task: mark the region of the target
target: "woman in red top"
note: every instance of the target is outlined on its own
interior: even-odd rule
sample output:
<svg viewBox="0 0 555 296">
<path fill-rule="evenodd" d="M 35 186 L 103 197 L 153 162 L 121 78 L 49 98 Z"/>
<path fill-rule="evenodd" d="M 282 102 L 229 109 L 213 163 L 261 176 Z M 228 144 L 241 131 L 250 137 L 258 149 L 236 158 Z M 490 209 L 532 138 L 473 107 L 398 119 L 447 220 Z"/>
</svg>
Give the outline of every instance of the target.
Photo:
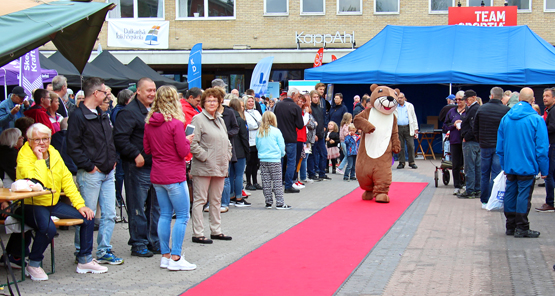
<svg viewBox="0 0 555 296">
<path fill-rule="evenodd" d="M 187 223 L 189 219 L 190 199 L 186 179 L 186 166 L 185 157 L 190 153 L 190 144 L 194 135 L 185 136 L 183 125 L 185 120 L 176 89 L 172 86 L 161 86 L 156 93 L 156 97 L 146 118 L 144 137 L 143 141 L 145 153 L 152 155 L 151 181 L 156 191 L 158 201 L 160 208 L 160 216 L 158 224 L 158 234 L 160 241 L 160 247 L 162 255 L 160 267 L 170 270 L 193 270 L 197 266 L 186 261 L 181 254 L 182 246 Z M 176 216 L 176 221 L 172 229 L 171 225 L 172 215 L 175 210 Z M 169 245 L 171 229 L 173 232 L 171 250 Z"/>
<path fill-rule="evenodd" d="M 296 160 L 297 166 L 296 171 L 294 177 L 297 181 L 293 185 L 294 188 L 299 189 L 305 188 L 304 184 L 298 179 L 299 172 L 302 168 L 302 162 L 305 161 L 304 170 L 306 170 L 306 157 L 303 157 L 304 153 L 304 146 L 307 140 L 307 131 L 306 126 L 309 120 L 310 106 L 310 100 L 307 100 L 305 95 L 298 96 L 297 105 L 302 109 L 303 121 L 304 125 L 302 129 L 297 129 L 297 151 Z"/>
</svg>

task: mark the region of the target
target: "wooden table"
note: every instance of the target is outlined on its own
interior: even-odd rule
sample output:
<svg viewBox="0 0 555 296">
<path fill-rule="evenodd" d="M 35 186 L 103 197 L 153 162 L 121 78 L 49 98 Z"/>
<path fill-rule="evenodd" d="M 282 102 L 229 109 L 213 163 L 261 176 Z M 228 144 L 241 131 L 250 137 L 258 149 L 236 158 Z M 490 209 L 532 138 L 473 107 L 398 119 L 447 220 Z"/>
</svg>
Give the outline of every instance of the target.
<svg viewBox="0 0 555 296">
<path fill-rule="evenodd" d="M 23 200 L 27 198 L 38 196 L 46 194 L 51 194 L 56 191 L 45 190 L 41 191 L 19 192 L 13 192 L 6 188 L 0 188 L 0 202 L 7 201 L 11 201 L 15 203 L 21 203 L 22 209 L 22 215 L 20 216 L 14 214 L 14 208 L 10 206 L 10 212 L 0 210 L 0 214 L 4 214 L 12 216 L 21 219 L 21 229 L 24 230 L 24 204 Z M 25 281 L 25 261 L 23 256 L 22 261 L 22 270 L 21 281 Z M 22 256 L 24 253 L 25 245 L 24 236 L 22 233 Z"/>
<path fill-rule="evenodd" d="M 431 156 L 435 160 L 436 160 L 435 153 L 434 155 L 433 148 L 433 140 L 435 139 L 436 135 L 440 135 L 441 134 L 441 130 L 432 130 L 434 131 L 419 132 L 420 137 L 418 137 L 418 140 L 417 155 L 419 154 L 423 156 L 425 160 L 427 156 Z M 426 151 L 425 152 L 422 146 L 422 143 L 425 139 L 426 140 L 428 144 Z"/>
</svg>

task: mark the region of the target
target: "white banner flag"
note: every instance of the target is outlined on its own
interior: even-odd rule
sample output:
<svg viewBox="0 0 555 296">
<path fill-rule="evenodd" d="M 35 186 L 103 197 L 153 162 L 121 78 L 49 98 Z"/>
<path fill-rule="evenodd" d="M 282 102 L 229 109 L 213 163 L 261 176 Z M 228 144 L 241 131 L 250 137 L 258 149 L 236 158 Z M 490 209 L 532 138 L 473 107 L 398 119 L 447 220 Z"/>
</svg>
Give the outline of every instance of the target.
<svg viewBox="0 0 555 296">
<path fill-rule="evenodd" d="M 144 48 L 149 49 L 169 49 L 169 21 L 141 20 L 114 20 L 110 19 L 108 22 L 108 47 Z"/>
</svg>

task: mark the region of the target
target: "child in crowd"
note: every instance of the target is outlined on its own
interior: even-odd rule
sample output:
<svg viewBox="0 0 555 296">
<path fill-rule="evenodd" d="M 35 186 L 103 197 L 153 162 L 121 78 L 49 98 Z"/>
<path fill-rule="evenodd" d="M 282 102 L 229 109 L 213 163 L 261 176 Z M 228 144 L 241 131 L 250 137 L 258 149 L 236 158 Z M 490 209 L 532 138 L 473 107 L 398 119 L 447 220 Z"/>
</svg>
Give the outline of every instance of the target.
<svg viewBox="0 0 555 296">
<path fill-rule="evenodd" d="M 272 192 L 275 196 L 276 202 L 276 209 L 289 209 L 292 207 L 284 203 L 283 193 L 282 170 L 281 159 L 285 154 L 285 146 L 284 139 L 281 132 L 277 127 L 277 121 L 276 117 L 272 111 L 266 111 L 262 116 L 262 122 L 259 128 L 256 138 L 256 147 L 258 151 L 258 157 L 260 160 L 260 166 L 263 192 L 267 209 L 271 209 L 273 203 Z"/>
<path fill-rule="evenodd" d="M 328 132 L 326 138 L 327 153 L 328 165 L 326 169 L 326 173 L 329 173 L 329 160 L 331 160 L 332 166 L 332 173 L 335 174 L 336 172 L 337 159 L 339 158 L 340 154 L 338 146 L 340 142 L 338 125 L 335 122 L 331 121 L 328 124 Z"/>
<path fill-rule="evenodd" d="M 341 149 L 343 152 L 344 157 L 343 158 L 338 168 L 337 167 L 337 171 L 340 175 L 344 173 L 344 168 L 347 163 L 347 159 L 345 145 L 344 140 L 345 142 L 345 138 L 349 133 L 349 125 L 351 124 L 353 116 L 349 113 L 348 112 L 343 115 L 343 116 L 342 120 L 340 124 L 340 131 L 339 133 L 340 137 Z"/>
<path fill-rule="evenodd" d="M 343 181 L 349 181 L 349 174 L 350 176 L 350 180 L 356 180 L 355 174 L 356 158 L 358 151 L 360 140 L 360 136 L 356 134 L 356 129 L 352 122 L 349 126 L 349 134 L 345 138 L 346 151 L 346 155 L 348 163 L 344 173 Z"/>
</svg>

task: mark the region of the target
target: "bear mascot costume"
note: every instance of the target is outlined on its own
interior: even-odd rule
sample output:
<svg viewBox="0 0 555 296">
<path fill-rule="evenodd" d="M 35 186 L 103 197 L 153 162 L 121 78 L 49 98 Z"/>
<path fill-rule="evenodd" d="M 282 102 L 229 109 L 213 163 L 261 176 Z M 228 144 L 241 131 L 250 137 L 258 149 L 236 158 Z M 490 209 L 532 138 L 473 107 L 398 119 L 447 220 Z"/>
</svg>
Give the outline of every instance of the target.
<svg viewBox="0 0 555 296">
<path fill-rule="evenodd" d="M 375 198 L 376 202 L 387 203 L 389 202 L 388 192 L 392 181 L 392 153 L 399 153 L 401 148 L 398 133 L 397 119 L 393 113 L 397 106 L 397 100 L 400 93 L 399 89 L 394 90 L 386 86 L 379 86 L 374 84 L 369 88 L 372 92 L 370 99 L 371 107 L 366 109 L 354 118 L 354 126 L 362 132 L 356 163 L 356 174 L 360 187 L 365 191 L 362 196 L 362 200 L 371 200 Z"/>
</svg>

